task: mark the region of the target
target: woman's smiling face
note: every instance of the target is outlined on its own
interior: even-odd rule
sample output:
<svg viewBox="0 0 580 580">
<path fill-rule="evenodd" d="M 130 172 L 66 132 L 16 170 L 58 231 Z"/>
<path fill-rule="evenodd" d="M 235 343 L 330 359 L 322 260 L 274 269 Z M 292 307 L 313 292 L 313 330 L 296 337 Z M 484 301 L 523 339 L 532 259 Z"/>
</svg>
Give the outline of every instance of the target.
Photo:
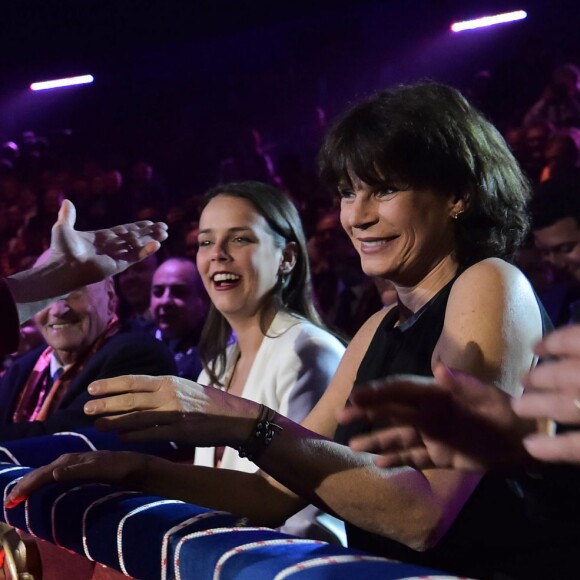
<svg viewBox="0 0 580 580">
<path fill-rule="evenodd" d="M 455 244 L 452 215 L 457 211 L 457 203 L 449 196 L 430 190 L 399 189 L 395 187 L 371 186 L 355 178 L 352 183 L 339 186 L 341 202 L 341 223 L 359 254 L 363 271 L 368 275 L 386 278 L 397 284 L 408 286 L 416 284 L 444 257 L 454 250 Z"/>
<path fill-rule="evenodd" d="M 197 255 L 197 265 L 208 293 L 214 305 L 226 318 L 237 317 L 251 317 L 259 315 L 266 296 L 275 286 L 280 275 L 280 269 L 283 258 L 283 245 L 266 220 L 255 208 L 252 203 L 242 198 L 222 194 L 211 199 L 202 212 L 199 225 L 199 249 Z"/>
</svg>

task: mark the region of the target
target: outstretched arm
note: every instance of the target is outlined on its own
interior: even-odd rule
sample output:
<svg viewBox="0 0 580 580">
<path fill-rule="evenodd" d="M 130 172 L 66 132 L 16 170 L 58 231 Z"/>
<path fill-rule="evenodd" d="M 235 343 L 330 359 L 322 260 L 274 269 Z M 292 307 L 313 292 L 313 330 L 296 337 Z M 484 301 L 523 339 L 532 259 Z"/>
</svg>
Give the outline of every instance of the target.
<svg viewBox="0 0 580 580">
<path fill-rule="evenodd" d="M 79 481 L 95 481 L 117 485 L 128 489 L 192 503 L 212 509 L 227 511 L 241 517 L 249 517 L 252 524 L 276 527 L 304 504 L 300 501 L 287 495 L 284 490 L 272 486 L 267 479 L 258 474 L 210 468 L 172 462 L 158 457 L 132 452 L 97 451 L 88 453 L 66 454 L 50 464 L 36 469 L 22 478 L 7 497 L 5 503 L 7 508 L 14 507 L 26 499 L 35 489 L 54 482 Z M 285 517 L 277 508 L 286 504 L 288 510 Z"/>
<path fill-rule="evenodd" d="M 74 229 L 76 214 L 75 206 L 66 199 L 60 209 L 57 220 L 52 229 L 50 256 L 43 264 L 9 277 L 6 282 L 17 305 L 20 322 L 27 320 L 58 297 L 65 295 L 79 287 L 94 283 L 120 272 L 158 250 L 162 241 L 167 238 L 167 225 L 157 222 L 143 221 L 90 232 L 81 232 Z"/>
</svg>

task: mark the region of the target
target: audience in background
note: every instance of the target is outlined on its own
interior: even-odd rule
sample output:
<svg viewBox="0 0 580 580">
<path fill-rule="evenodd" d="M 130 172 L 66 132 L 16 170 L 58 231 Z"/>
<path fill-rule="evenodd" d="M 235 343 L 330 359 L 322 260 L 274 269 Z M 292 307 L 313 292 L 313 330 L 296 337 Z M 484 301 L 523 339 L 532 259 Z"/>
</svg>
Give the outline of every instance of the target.
<svg viewBox="0 0 580 580">
<path fill-rule="evenodd" d="M 135 330 L 143 330 L 153 335 L 154 325 L 149 307 L 150 306 L 152 279 L 160 259 L 160 254 L 157 253 L 135 264 L 120 274 L 117 278 L 117 286 L 119 298 L 119 304 L 118 311 L 120 319 L 131 326 Z"/>
<path fill-rule="evenodd" d="M 185 258 L 170 258 L 161 264 L 155 272 L 152 281 L 150 310 L 156 330 L 154 335 L 164 342 L 172 353 L 176 364 L 178 376 L 196 380 L 203 367 L 199 356 L 197 347 L 208 310 L 208 297 L 196 265 Z"/>
<path fill-rule="evenodd" d="M 4 360 L 5 373 L 0 380 L 0 441 L 87 425 L 81 406 L 87 401 L 86 386 L 93 380 L 121 374 L 173 374 L 196 379 L 201 367 L 196 347 L 208 306 L 193 259 L 199 250 L 196 197 L 179 200 L 174 191 L 165 188 L 153 165 L 143 159 L 124 167 L 95 159 L 58 159 L 56 142 L 28 131 L 21 139 L 4 142 L 0 147 L 0 273 L 7 276 L 29 266 L 50 245 L 51 227 L 64 196 L 77 200 L 84 227 L 102 227 L 133 219 L 165 219 L 170 225 L 171 236 L 165 250 L 172 257 L 159 265 L 160 258 L 152 256 L 118 276 L 119 322 L 113 312 L 116 301 L 110 280 L 84 287 L 40 312 L 35 320 L 22 327 L 20 349 Z M 533 186 L 533 239 L 519 251 L 518 264 L 531 281 L 556 326 L 580 320 L 580 70 L 568 62 L 555 68 L 539 99 L 520 117 L 511 117 L 504 124 L 506 138 Z M 393 287 L 381 280 L 366 278 L 340 227 L 337 212 L 319 209 L 328 205 L 325 191 L 304 158 L 311 148 L 307 142 L 300 152 L 262 145 L 260 133 L 254 128 L 240 134 L 236 151 L 216 167 L 221 182 L 237 179 L 259 179 L 280 185 L 288 197 L 295 201 L 304 217 L 317 302 L 327 324 L 349 338 L 374 311 L 393 305 Z M 501 109 L 493 71 L 478 71 L 468 92 L 470 99 L 493 116 Z M 156 335 L 172 352 L 177 371 L 162 346 L 143 334 L 130 334 L 120 329 L 121 323 Z M 578 340 L 579 329 L 563 337 Z M 49 346 L 38 346 L 43 337 Z"/>
<path fill-rule="evenodd" d="M 147 369 L 157 376 L 174 372 L 173 360 L 165 348 L 148 335 L 123 332 L 115 312 L 116 300 L 112 278 L 80 288 L 36 314 L 34 320 L 46 343 L 15 361 L 0 381 L 0 441 L 44 434 L 88 426 L 92 423 L 83 412 L 83 406 L 90 398 L 86 388 L 94 380 L 125 374 L 143 373 Z"/>
<path fill-rule="evenodd" d="M 580 69 L 572 63 L 566 63 L 555 68 L 552 78 L 545 88 L 541 98 L 534 104 L 525 116 L 524 124 L 528 125 L 539 120 L 548 122 L 558 127 L 564 127 L 571 126 L 580 127 Z"/>
<path fill-rule="evenodd" d="M 540 186 L 531 205 L 533 236 L 535 245 L 542 259 L 554 271 L 553 282 L 542 293 L 538 287 L 536 290 L 541 294 L 552 320 L 556 326 L 580 319 L 580 190 L 572 188 L 570 182 L 550 180 Z"/>
<path fill-rule="evenodd" d="M 166 245 L 170 256 L 192 256 L 195 251 L 195 234 L 190 235 L 198 216 L 190 214 L 191 199 L 167 188 L 155 165 L 143 157 L 127 162 L 93 158 L 76 149 L 76 136 L 71 130 L 63 130 L 47 137 L 28 131 L 20 137 L 7 140 L 0 145 L 0 244 L 0 272 L 6 275 L 30 265 L 48 246 L 50 227 L 60 200 L 64 197 L 71 198 L 78 207 L 81 227 L 94 227 L 133 219 L 152 218 L 172 221 L 170 243 Z M 466 92 L 475 103 L 481 106 L 495 118 L 501 112 L 506 139 L 534 185 L 551 178 L 578 178 L 579 166 L 578 112 L 580 108 L 580 75 L 578 67 L 571 61 L 555 66 L 542 94 L 519 96 L 523 104 L 508 111 L 499 101 L 501 78 L 491 69 L 474 72 Z M 319 208 L 328 206 L 328 197 L 314 173 L 312 152 L 318 145 L 321 133 L 301 130 L 300 150 L 294 145 L 282 146 L 284 135 L 276 135 L 277 126 L 267 127 L 268 142 L 278 142 L 276 146 L 264 145 L 261 133 L 252 125 L 240 132 L 231 157 L 215 164 L 222 183 L 234 178 L 259 179 L 280 185 L 300 209 L 307 237 L 316 236 L 317 223 L 326 216 Z M 325 108 L 317 108 L 320 127 L 325 124 Z M 304 128 L 313 125 L 309 116 L 301 121 Z M 184 187 L 199 187 L 199 183 L 187 183 Z M 320 303 L 323 311 L 333 306 Z"/>
</svg>

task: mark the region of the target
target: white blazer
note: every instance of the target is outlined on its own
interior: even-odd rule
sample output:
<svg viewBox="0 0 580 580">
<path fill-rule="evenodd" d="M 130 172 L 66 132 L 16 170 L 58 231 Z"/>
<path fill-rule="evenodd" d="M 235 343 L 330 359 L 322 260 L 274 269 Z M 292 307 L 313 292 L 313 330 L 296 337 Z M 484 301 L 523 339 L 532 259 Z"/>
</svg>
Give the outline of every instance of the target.
<svg viewBox="0 0 580 580">
<path fill-rule="evenodd" d="M 315 405 L 323 394 L 336 370 L 345 350 L 341 342 L 333 335 L 300 317 L 286 312 L 278 312 L 272 322 L 261 344 L 241 394 L 245 398 L 265 405 L 297 422 L 301 422 Z M 228 447 L 224 452 L 220 467 L 247 472 L 254 472 L 259 469 L 253 462 L 239 457 L 236 451 Z M 222 382 L 227 385 L 238 355 L 238 346 L 236 342 L 227 348 L 226 366 Z M 213 466 L 215 452 L 213 448 L 196 448 L 195 465 Z M 203 370 L 198 379 L 200 384 L 208 384 L 209 377 Z"/>
</svg>

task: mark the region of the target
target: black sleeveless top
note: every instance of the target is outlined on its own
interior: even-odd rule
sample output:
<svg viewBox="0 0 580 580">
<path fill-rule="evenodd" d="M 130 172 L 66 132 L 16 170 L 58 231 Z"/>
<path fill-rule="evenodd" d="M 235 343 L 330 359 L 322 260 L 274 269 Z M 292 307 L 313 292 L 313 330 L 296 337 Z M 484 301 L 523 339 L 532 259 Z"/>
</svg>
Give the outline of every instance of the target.
<svg viewBox="0 0 580 580">
<path fill-rule="evenodd" d="M 418 552 L 386 537 L 371 533 L 347 523 L 346 527 L 350 547 L 359 548 L 380 556 L 423 565 L 473 578 L 501 580 L 514 579 L 563 579 L 580 577 L 580 563 L 573 564 L 573 558 L 580 547 L 580 533 L 577 523 L 546 521 L 528 516 L 521 476 L 517 481 L 498 474 L 490 473 L 484 476 L 449 530 L 436 546 L 424 552 Z M 357 376 L 357 383 L 400 373 L 409 373 L 432 377 L 431 356 L 442 331 L 447 303 L 454 280 L 452 280 L 424 307 L 399 326 L 394 326 L 399 317 L 397 306 L 387 313 L 378 328 L 360 365 Z M 339 435 L 341 441 L 350 438 L 354 433 L 369 430 L 361 424 Z M 549 328 L 551 324 L 540 303 L 544 325 Z"/>
</svg>

